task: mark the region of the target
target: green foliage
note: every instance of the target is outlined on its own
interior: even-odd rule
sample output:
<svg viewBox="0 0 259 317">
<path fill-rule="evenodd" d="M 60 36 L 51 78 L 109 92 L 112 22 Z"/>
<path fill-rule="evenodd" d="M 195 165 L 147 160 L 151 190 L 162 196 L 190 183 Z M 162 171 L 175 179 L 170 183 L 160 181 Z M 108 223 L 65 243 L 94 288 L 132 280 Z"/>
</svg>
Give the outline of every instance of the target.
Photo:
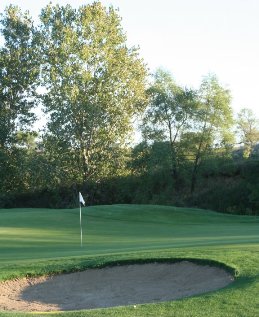
<svg viewBox="0 0 259 317">
<path fill-rule="evenodd" d="M 243 156 L 247 159 L 250 155 L 251 156 L 253 148 L 259 141 L 259 121 L 255 116 L 252 111 L 252 110 L 246 108 L 242 108 L 238 114 L 238 116 L 236 122 L 237 126 L 237 130 L 240 135 L 241 141 L 244 145 L 245 147 L 243 152 Z"/>
<path fill-rule="evenodd" d="M 150 98 L 150 104 L 145 113 L 142 130 L 144 136 L 147 140 L 164 142 L 169 141 L 168 151 L 170 154 L 172 175 L 175 182 L 175 187 L 180 190 L 181 184 L 179 172 L 179 168 L 192 162 L 193 166 L 190 185 L 193 193 L 196 186 L 198 175 L 198 170 L 202 161 L 214 151 L 217 146 L 222 150 L 224 147 L 229 154 L 231 148 L 230 145 L 233 141 L 233 134 L 229 131 L 233 124 L 232 111 L 230 104 L 230 93 L 220 85 L 216 77 L 212 75 L 207 76 L 203 81 L 198 92 L 181 88 L 173 80 L 170 74 L 159 69 L 154 77 L 154 82 L 148 90 Z"/>
<path fill-rule="evenodd" d="M 197 104 L 195 98 L 195 91 L 184 89 L 176 84 L 170 74 L 160 69 L 154 74 L 154 82 L 148 90 L 147 92 L 150 98 L 150 103 L 146 110 L 143 120 L 142 131 L 144 139 L 154 141 L 169 141 L 169 146 L 168 150 L 171 157 L 171 170 L 175 178 L 177 177 L 178 161 L 178 142 L 183 132 L 189 128 L 191 120 L 194 114 Z"/>
<path fill-rule="evenodd" d="M 136 47 L 127 48 L 126 39 L 117 10 L 105 7 L 98 1 L 75 10 L 70 6 L 48 5 L 42 10 L 39 24 L 36 28 L 28 13 L 22 13 L 18 7 L 10 5 L 1 16 L 1 33 L 4 39 L 0 52 L 0 206 L 9 207 L 21 206 L 62 208 L 74 206 L 76 193 L 80 189 L 84 189 L 90 204 L 139 203 L 174 204 L 180 206 L 201 206 L 225 212 L 248 214 L 257 214 L 259 205 L 258 183 L 252 167 L 257 171 L 258 149 L 258 121 L 250 110 L 244 108 L 238 116 L 237 127 L 245 148 L 233 151 L 232 115 L 230 92 L 222 86 L 214 75 L 205 76 L 198 91 L 184 88 L 177 84 L 169 73 L 160 69 L 154 74 L 152 82 L 148 85 L 146 67 Z M 46 129 L 43 134 L 30 131 L 35 118 L 33 112 L 41 100 L 48 118 Z M 131 149 L 130 144 L 134 118 L 139 120 L 143 113 L 142 132 L 145 140 Z"/>
<path fill-rule="evenodd" d="M 26 185 L 26 180 L 27 176 L 24 168 L 25 166 L 24 154 L 24 150 L 15 148 L 10 149 L 0 149 L 0 173 L 1 179 L 0 188 L 2 193 L 4 194 L 12 192 L 16 193 L 23 190 Z"/>
<path fill-rule="evenodd" d="M 145 80 L 146 72 L 145 67 L 135 48 L 127 48 L 126 43 L 126 38 L 120 25 L 120 19 L 116 11 L 111 8 L 107 10 L 99 1 L 75 10 L 68 6 L 64 7 L 48 5 L 41 13 L 41 26 L 43 66 L 42 84 L 47 90 L 43 97 L 45 108 L 50 117 L 46 139 L 46 144 L 49 154 L 56 154 L 60 162 L 60 167 L 67 166 L 80 181 L 92 178 L 106 177 L 113 174 L 116 165 L 123 165 L 124 158 L 121 153 L 127 142 L 132 126 L 133 115 L 142 110 L 145 103 Z"/>
<path fill-rule="evenodd" d="M 196 137 L 196 150 L 193 168 L 191 186 L 191 192 L 193 193 L 196 186 L 199 167 L 204 157 L 209 154 L 216 143 L 223 144 L 231 139 L 231 136 L 229 131 L 233 124 L 233 118 L 232 109 L 230 105 L 230 92 L 220 85 L 217 78 L 213 75 L 205 77 L 201 85 L 199 92 L 199 99 L 200 101 L 195 120 L 195 127 L 194 132 L 198 132 L 198 140 Z"/>
<path fill-rule="evenodd" d="M 136 146 L 132 153 L 133 156 L 128 167 L 131 172 L 125 175 L 110 177 L 97 182 L 93 180 L 82 183 L 75 183 L 71 176 L 71 184 L 67 183 L 68 175 L 63 175 L 58 169 L 57 161 L 48 161 L 45 156 L 40 154 L 28 156 L 24 149 L 18 149 L 10 155 L 13 161 L 9 161 L 4 157 L 0 157 L 1 171 L 8 172 L 8 179 L 3 175 L 1 185 L 2 191 L 0 195 L 0 206 L 8 208 L 15 207 L 25 207 L 68 208 L 77 204 L 77 194 L 79 190 L 86 193 L 87 204 L 92 205 L 123 203 L 163 204 L 181 206 L 194 206 L 212 209 L 222 212 L 253 215 L 258 213 L 258 185 L 257 176 L 258 162 L 252 159 L 235 162 L 223 153 L 217 152 L 203 159 L 200 165 L 195 194 L 191 194 L 190 190 L 192 167 L 192 162 L 185 161 L 179 162 L 179 175 L 176 183 L 171 174 L 170 165 L 170 158 L 167 150 L 168 144 L 156 142 L 150 145 L 143 143 Z M 57 183 L 64 178 L 64 182 Z M 53 179 L 53 173 L 57 177 Z"/>
<path fill-rule="evenodd" d="M 145 88 L 146 70 L 136 48 L 127 48 L 126 37 L 120 25 L 121 20 L 116 10 L 112 8 L 107 9 L 97 2 L 90 5 L 85 5 L 76 10 L 69 6 L 49 5 L 42 10 L 40 25 L 36 28 L 27 12 L 23 14 L 18 7 L 9 6 L 2 17 L 1 23 L 4 45 L 0 49 L 0 165 L 2 201 L 9 205 L 9 196 L 21 195 L 36 196 L 42 191 L 52 192 L 59 191 L 60 185 L 67 188 L 76 187 L 84 180 L 93 179 L 97 181 L 115 175 L 127 175 L 126 165 L 129 158 L 128 144 L 134 116 L 143 110 L 146 102 Z M 35 118 L 32 111 L 38 104 L 38 96 L 39 91 L 49 119 L 42 139 L 29 129 Z"/>
<path fill-rule="evenodd" d="M 170 149 L 170 142 L 155 142 L 150 145 L 146 142 L 142 142 L 137 145 L 132 149 L 131 154 L 131 158 L 129 163 L 129 167 L 134 175 L 142 175 L 147 173 L 151 174 L 155 174 L 158 170 L 166 170 L 170 171 L 171 164 Z"/>
<path fill-rule="evenodd" d="M 10 5 L 1 16 L 1 30 L 4 40 L 4 45 L 0 49 L 0 148 L 9 147 L 15 142 L 14 138 L 17 131 L 21 130 L 26 131 L 35 119 L 32 109 L 36 106 L 36 102 L 35 95 L 38 82 L 39 66 L 37 51 L 37 34 L 33 26 L 33 22 L 27 13 L 23 14 L 17 7 Z"/>
</svg>

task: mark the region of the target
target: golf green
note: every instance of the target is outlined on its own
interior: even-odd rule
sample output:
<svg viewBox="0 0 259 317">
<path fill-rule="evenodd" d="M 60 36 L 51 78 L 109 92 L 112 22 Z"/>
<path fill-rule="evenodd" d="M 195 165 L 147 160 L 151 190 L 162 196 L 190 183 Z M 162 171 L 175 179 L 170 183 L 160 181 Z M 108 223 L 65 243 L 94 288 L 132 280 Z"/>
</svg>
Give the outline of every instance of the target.
<svg viewBox="0 0 259 317">
<path fill-rule="evenodd" d="M 32 276 L 80 270 L 85 268 L 102 267 L 112 262 L 117 263 L 124 261 L 128 263 L 169 260 L 174 261 L 184 259 L 231 268 L 236 271 L 236 278 L 234 282 L 224 289 L 193 297 L 164 303 L 137 305 L 137 307 L 127 306 L 86 311 L 55 313 L 59 316 L 191 316 L 259 316 L 259 303 L 258 299 L 259 287 L 259 217 L 227 215 L 206 210 L 147 205 L 113 205 L 82 208 L 83 234 L 83 246 L 80 245 L 79 209 L 62 210 L 40 209 L 0 209 L 0 279 L 5 280 L 25 276 Z M 0 312 L 0 316 L 32 316 L 28 313 Z"/>
</svg>

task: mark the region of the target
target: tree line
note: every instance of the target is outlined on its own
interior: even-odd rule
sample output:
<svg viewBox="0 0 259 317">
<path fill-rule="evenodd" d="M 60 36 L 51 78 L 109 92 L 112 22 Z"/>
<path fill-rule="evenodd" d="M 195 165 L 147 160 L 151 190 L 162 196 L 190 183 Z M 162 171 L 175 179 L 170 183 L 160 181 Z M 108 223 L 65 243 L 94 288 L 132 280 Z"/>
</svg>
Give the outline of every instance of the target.
<svg viewBox="0 0 259 317">
<path fill-rule="evenodd" d="M 234 119 L 231 103 L 231 93 L 219 81 L 215 75 L 210 74 L 203 78 L 199 89 L 190 89 L 177 84 L 170 73 L 162 69 L 150 74 L 136 47 L 128 47 L 126 36 L 121 26 L 121 17 L 113 7 L 105 8 L 99 1 L 76 9 L 69 6 L 49 5 L 42 9 L 37 26 L 27 11 L 23 12 L 16 6 L 10 5 L 1 16 L 0 24 L 3 43 L 0 48 L 0 207 L 18 206 L 71 207 L 75 202 L 76 193 L 79 189 L 85 191 L 90 203 L 162 203 L 198 206 L 230 212 L 249 213 L 256 212 L 259 200 L 258 185 L 253 172 L 257 167 L 257 143 L 259 139 L 259 123 L 252 111 L 244 107 Z M 41 108 L 45 115 L 46 123 L 43 129 L 35 128 L 37 110 Z M 132 143 L 135 122 L 139 123 L 142 138 L 136 145 Z M 221 199 L 231 187 L 232 200 Z"/>
</svg>

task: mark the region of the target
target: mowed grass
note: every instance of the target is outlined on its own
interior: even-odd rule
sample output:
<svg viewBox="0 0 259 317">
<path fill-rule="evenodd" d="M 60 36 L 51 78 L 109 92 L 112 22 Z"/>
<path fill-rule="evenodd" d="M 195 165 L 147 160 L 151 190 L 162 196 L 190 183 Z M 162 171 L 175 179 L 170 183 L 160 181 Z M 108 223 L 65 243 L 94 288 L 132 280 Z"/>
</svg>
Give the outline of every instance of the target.
<svg viewBox="0 0 259 317">
<path fill-rule="evenodd" d="M 222 290 L 176 301 L 156 304 L 149 304 L 111 308 L 71 312 L 47 313 L 47 316 L 95 317 L 104 316 L 165 316 L 186 316 L 258 317 L 259 311 L 259 217 L 227 215 L 205 210 L 146 205 L 114 205 L 82 208 L 83 230 L 83 247 L 80 247 L 79 209 L 61 210 L 39 209 L 0 209 L 0 280 L 10 279 L 18 277 L 81 270 L 88 267 L 101 267 L 111 262 L 132 261 L 142 261 L 172 259 L 198 259 L 204 262 L 215 261 L 232 268 L 236 270 L 236 279 L 232 284 Z M 25 317 L 35 315 L 28 313 L 0 312 L 0 316 L 10 316 Z M 46 316 L 41 312 L 34 316 Z"/>
</svg>

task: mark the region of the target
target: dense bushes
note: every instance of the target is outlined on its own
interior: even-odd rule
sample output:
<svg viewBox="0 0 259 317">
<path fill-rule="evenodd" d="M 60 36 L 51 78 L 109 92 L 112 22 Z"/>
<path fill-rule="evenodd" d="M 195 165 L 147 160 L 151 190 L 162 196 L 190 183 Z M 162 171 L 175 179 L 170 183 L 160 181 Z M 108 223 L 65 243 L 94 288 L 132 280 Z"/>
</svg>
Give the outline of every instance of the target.
<svg viewBox="0 0 259 317">
<path fill-rule="evenodd" d="M 181 187 L 177 189 L 171 175 L 167 169 L 139 176 L 130 176 L 109 178 L 100 182 L 88 182 L 82 185 L 75 185 L 68 187 L 63 187 L 26 193 L 0 194 L 0 208 L 25 207 L 68 208 L 74 208 L 78 207 L 78 191 L 82 192 L 85 198 L 87 205 L 110 204 L 124 203 L 127 204 L 135 203 L 146 204 L 165 204 L 170 205 L 196 207 L 216 210 L 221 212 L 254 215 L 259 214 L 259 181 L 257 177 L 259 170 L 259 162 L 254 161 L 252 162 L 248 161 L 223 169 L 215 170 L 209 174 L 207 169 L 204 169 L 200 176 L 199 184 L 193 194 L 190 193 L 189 185 L 187 180 L 181 182 Z"/>
<path fill-rule="evenodd" d="M 28 207 L 55 208 L 78 208 L 78 192 L 81 191 L 88 205 L 107 204 L 156 204 L 197 207 L 215 210 L 228 213 L 249 214 L 259 214 L 259 161 L 256 156 L 247 159 L 224 156 L 217 152 L 213 155 L 204 157 L 198 169 L 195 190 L 191 193 L 191 181 L 193 165 L 191 160 L 184 159 L 179 163 L 176 178 L 170 167 L 170 158 L 166 149 L 167 143 L 155 143 L 150 147 L 146 144 L 141 144 L 133 150 L 131 159 L 124 176 L 107 177 L 106 179 L 85 182 L 80 184 L 75 181 L 74 185 L 64 177 L 64 181 L 52 182 L 51 171 L 45 168 L 50 166 L 47 161 L 42 165 L 36 163 L 34 169 L 30 169 L 31 176 L 26 171 L 27 157 L 21 150 L 12 154 L 9 165 L 13 166 L 18 159 L 20 168 L 16 173 L 8 173 L 6 180 L 1 182 L 0 201 L 0 208 Z M 1 172 L 6 170 L 6 165 L 1 165 L 1 162 L 7 162 L 5 159 L 0 160 Z M 29 183 L 30 179 L 35 179 L 34 183 Z M 27 187 L 21 185 L 21 179 Z M 34 158 L 35 163 L 40 161 Z M 57 185 L 61 182 L 63 186 Z M 34 177 L 37 173 L 38 178 Z"/>
</svg>

